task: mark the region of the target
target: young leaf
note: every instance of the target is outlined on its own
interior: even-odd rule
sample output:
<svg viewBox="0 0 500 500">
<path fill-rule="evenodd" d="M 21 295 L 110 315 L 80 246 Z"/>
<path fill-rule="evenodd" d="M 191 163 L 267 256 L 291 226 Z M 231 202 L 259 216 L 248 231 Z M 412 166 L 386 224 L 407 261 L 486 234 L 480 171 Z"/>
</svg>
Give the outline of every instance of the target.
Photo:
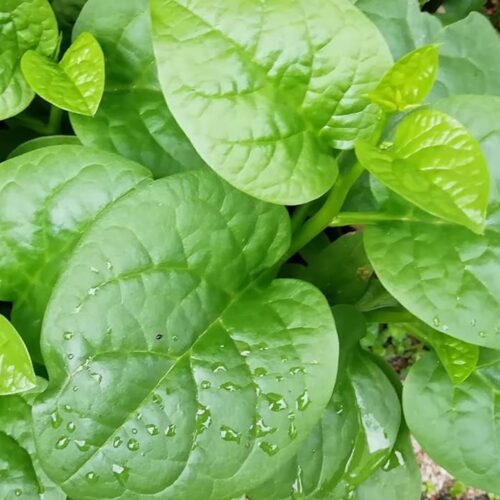
<svg viewBox="0 0 500 500">
<path fill-rule="evenodd" d="M 350 149 L 357 139 L 370 136 L 378 124 L 379 111 L 365 95 L 376 86 L 381 74 L 391 66 L 391 56 L 380 33 L 366 17 L 346 0 L 285 0 L 257 2 L 245 0 L 198 1 L 178 0 L 153 0 L 151 4 L 153 28 L 153 40 L 162 88 L 174 116 L 208 165 L 237 188 L 258 198 L 278 204 L 301 204 L 319 197 L 331 187 L 338 175 L 331 148 Z"/>
<path fill-rule="evenodd" d="M 485 16 L 474 12 L 465 19 L 445 28 L 434 40 L 440 47 L 440 55 L 439 70 L 436 84 L 431 95 L 432 100 L 439 98 L 462 94 L 489 95 L 500 95 L 500 42 L 498 34 Z"/>
<path fill-rule="evenodd" d="M 390 222 L 366 227 L 365 233 L 365 245 L 367 253 L 377 275 L 387 290 L 413 314 L 437 330 L 470 343 L 500 349 L 500 282 L 498 278 L 498 263 L 500 259 L 500 170 L 498 162 L 498 152 L 500 148 L 500 129 L 498 121 L 500 114 L 500 98 L 476 96 L 462 96 L 441 101 L 436 106 L 464 124 L 478 141 L 487 160 L 493 182 L 490 199 L 488 222 L 484 236 L 473 234 L 464 228 L 432 222 Z"/>
<path fill-rule="evenodd" d="M 449 221 L 465 226 L 477 233 L 482 233 L 484 229 L 490 187 L 488 168 L 479 145 L 463 125 L 445 114 L 434 110 L 422 109 L 410 114 L 398 126 L 393 145 L 385 149 L 380 149 L 366 142 L 357 143 L 356 152 L 360 163 L 388 187 L 425 211 Z"/>
<path fill-rule="evenodd" d="M 96 114 L 93 118 L 75 114 L 70 115 L 71 122 L 79 138 L 84 144 L 117 153 L 139 162 L 151 169 L 156 178 L 182 171 L 202 167 L 204 163 L 173 118 L 162 94 L 157 75 L 152 43 L 148 0 L 129 0 L 121 2 L 114 2 L 112 7 L 106 2 L 99 0 L 89 0 L 79 17 L 74 29 L 74 35 L 87 31 L 92 33 L 100 43 L 106 59 L 106 82 L 103 98 Z"/>
<path fill-rule="evenodd" d="M 0 171 L 0 298 L 15 302 L 11 319 L 15 327 L 21 331 L 33 358 L 41 362 L 39 339 L 41 324 L 47 303 L 55 283 L 64 269 L 73 249 L 79 241 L 86 227 L 110 204 L 151 176 L 145 168 L 110 153 L 74 146 L 53 146 L 33 151 L 2 163 Z"/>
<path fill-rule="evenodd" d="M 36 385 L 36 379 L 30 357 L 25 345 L 18 333 L 8 320 L 4 316 L 0 315 L 0 396 L 5 395 L 18 393 L 26 391 L 32 388 Z"/>
<path fill-rule="evenodd" d="M 11 151 L 8 156 L 8 159 L 10 159 L 35 150 L 56 145 L 82 145 L 76 136 L 54 135 L 56 136 L 47 136 L 37 137 L 21 144 Z"/>
<path fill-rule="evenodd" d="M 428 45 L 411 52 L 399 60 L 395 64 L 384 76 L 376 88 L 369 95 L 371 99 L 387 112 L 405 111 L 419 105 L 430 92 L 434 84 L 437 74 L 439 56 L 438 47 L 434 45 Z"/>
<path fill-rule="evenodd" d="M 458 385 L 453 384 L 443 367 L 432 353 L 428 353 L 413 366 L 404 385 L 403 401 L 404 413 L 411 432 L 431 458 L 448 470 L 453 476 L 469 485 L 500 494 L 500 464 L 498 460 L 498 444 L 500 437 L 497 403 L 500 375 L 500 352 L 484 350 L 476 371 L 464 382 Z"/>
<path fill-rule="evenodd" d="M 295 454 L 320 417 L 332 393 L 336 375 L 338 351 L 335 327 L 329 306 L 316 287 L 294 280 L 271 280 L 270 272 L 290 246 L 290 225 L 284 208 L 259 202 L 231 188 L 211 172 L 201 170 L 179 174 L 140 187 L 118 201 L 95 221 L 79 244 L 53 292 L 44 320 L 42 346 L 50 380 L 49 388 L 34 405 L 34 422 L 37 446 L 45 471 L 71 497 L 112 497 L 154 494 L 166 498 L 201 498 L 210 490 L 212 498 L 233 498 L 267 478 Z M 260 419 L 277 431 L 264 437 L 257 433 Z M 53 414 L 61 415 L 62 426 L 52 427 Z M 289 436 L 289 421 L 295 422 L 296 435 Z M 75 426 L 70 436 L 65 429 L 70 421 Z"/>
<path fill-rule="evenodd" d="M 64 55 L 59 64 L 52 61 L 35 51 L 29 51 L 25 53 L 21 61 L 21 66 L 24 76 L 33 90 L 43 98 L 59 108 L 83 115 L 92 116 L 96 113 L 103 93 L 104 85 L 104 58 L 101 48 L 92 34 L 88 33 L 82 33 L 76 39 Z"/>
<path fill-rule="evenodd" d="M 22 75 L 19 63 L 24 53 L 29 50 L 34 50 L 46 57 L 52 57 L 58 43 L 58 32 L 56 20 L 48 0 L 3 0 L 0 7 L 0 121 L 13 116 L 24 110 L 30 103 L 35 96 Z"/>
</svg>

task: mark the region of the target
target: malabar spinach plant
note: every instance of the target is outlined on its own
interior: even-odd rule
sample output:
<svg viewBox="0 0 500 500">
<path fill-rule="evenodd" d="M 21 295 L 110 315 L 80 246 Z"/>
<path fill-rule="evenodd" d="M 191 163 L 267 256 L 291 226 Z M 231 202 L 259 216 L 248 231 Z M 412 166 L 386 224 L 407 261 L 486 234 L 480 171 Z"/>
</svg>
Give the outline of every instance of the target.
<svg viewBox="0 0 500 500">
<path fill-rule="evenodd" d="M 433 459 L 466 484 L 500 494 L 500 157 L 500 40 L 476 2 L 444 2 L 434 15 L 421 11 L 418 0 L 2 0 L 0 7 L 0 419 L 0 499 L 298 499 L 419 500 L 422 481 L 409 439 L 412 434 Z M 411 334 L 426 346 L 404 383 L 385 361 L 366 348 L 365 336 L 384 328 Z"/>
</svg>

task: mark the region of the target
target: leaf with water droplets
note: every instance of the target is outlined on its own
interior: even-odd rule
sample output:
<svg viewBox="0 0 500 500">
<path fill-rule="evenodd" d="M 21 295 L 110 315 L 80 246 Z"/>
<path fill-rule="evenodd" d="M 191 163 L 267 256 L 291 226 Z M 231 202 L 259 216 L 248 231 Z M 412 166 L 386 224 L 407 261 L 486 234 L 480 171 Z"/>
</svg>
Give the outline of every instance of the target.
<svg viewBox="0 0 500 500">
<path fill-rule="evenodd" d="M 49 388 L 37 401 L 34 409 L 36 438 L 45 469 L 70 497 L 129 496 L 145 489 L 165 498 L 198 498 L 210 489 L 214 498 L 235 497 L 272 474 L 297 451 L 328 403 L 336 378 L 338 350 L 335 325 L 328 302 L 314 286 L 296 280 L 272 279 L 271 272 L 290 246 L 290 223 L 285 209 L 256 200 L 236 190 L 209 171 L 192 171 L 138 186 L 89 223 L 56 286 L 44 318 L 42 347 L 50 378 Z M 127 480 L 118 477 L 113 464 L 127 464 Z M 63 419 L 57 428 L 52 427 L 54 411 Z M 78 174 L 72 181 L 77 192 L 80 179 Z M 67 429 L 69 421 L 75 424 L 74 432 Z M 69 341 L 64 338 L 65 331 L 73 333 Z M 97 476 L 88 482 L 89 472 Z M 80 181 L 88 187 L 87 176 Z"/>
</svg>

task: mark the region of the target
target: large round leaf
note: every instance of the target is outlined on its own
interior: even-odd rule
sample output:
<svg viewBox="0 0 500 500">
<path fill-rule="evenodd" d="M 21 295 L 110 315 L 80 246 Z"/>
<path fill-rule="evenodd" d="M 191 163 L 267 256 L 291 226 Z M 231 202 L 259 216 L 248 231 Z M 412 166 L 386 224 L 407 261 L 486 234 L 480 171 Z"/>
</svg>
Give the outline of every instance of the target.
<svg viewBox="0 0 500 500">
<path fill-rule="evenodd" d="M 489 491 L 500 493 L 500 463 L 498 459 L 500 451 L 500 426 L 498 418 L 498 393 L 500 389 L 500 353 L 495 351 L 483 351 L 477 370 L 463 383 L 454 385 L 434 354 L 429 353 L 413 366 L 404 385 L 403 402 L 405 416 L 411 431 L 428 454 L 458 479 L 470 485 Z"/>
<path fill-rule="evenodd" d="M 265 278 L 289 247 L 290 229 L 285 209 L 259 202 L 237 191 L 210 172 L 195 171 L 159 180 L 124 197 L 96 221 L 74 253 L 51 298 L 44 322 L 42 345 L 50 377 L 49 389 L 34 407 L 37 447 L 47 474 L 73 498 L 134 498 L 151 494 L 163 498 L 218 499 L 233 498 L 262 481 L 293 456 L 317 422 L 332 393 L 336 373 L 338 349 L 333 318 L 325 298 L 313 286 L 294 280 L 272 280 Z M 270 435 L 260 436 L 261 421 L 278 430 Z M 288 434 L 292 421 L 296 432 Z"/>
<path fill-rule="evenodd" d="M 373 24 L 347 0 L 221 0 L 215 3 L 208 0 L 152 0 L 153 40 L 162 88 L 173 114 L 205 161 L 217 172 L 236 187 L 258 198 L 281 204 L 300 204 L 319 197 L 334 183 L 338 169 L 331 148 L 350 149 L 357 138 L 370 136 L 376 126 L 380 111 L 367 97 L 391 64 L 391 57 L 383 38 Z"/>
<path fill-rule="evenodd" d="M 500 98 L 469 96 L 452 98 L 439 102 L 436 107 L 452 116 L 465 125 L 480 144 L 482 150 L 487 159 L 492 180 L 488 219 L 484 235 L 475 235 L 465 228 L 444 224 L 429 219 L 425 222 L 393 222 L 367 227 L 365 235 L 365 244 L 368 255 L 380 280 L 393 296 L 410 311 L 435 329 L 471 343 L 500 349 L 500 282 L 499 278 L 500 246 L 500 166 L 498 153 L 500 149 Z"/>
<path fill-rule="evenodd" d="M 12 313 L 12 322 L 24 338 L 33 357 L 40 362 L 39 335 L 44 312 L 53 287 L 73 250 L 86 228 L 100 212 L 135 186 L 149 178 L 149 172 L 141 166 L 110 153 L 74 146 L 53 146 L 33 151 L 4 162 L 0 169 L 0 300 L 16 302 Z"/>
<path fill-rule="evenodd" d="M 29 50 L 34 50 L 47 57 L 53 57 L 58 41 L 58 33 L 56 20 L 48 0 L 2 0 L 0 10 L 0 121 L 22 112 L 29 105 L 34 95 L 21 73 L 20 60 L 24 53 Z"/>
<path fill-rule="evenodd" d="M 131 0 L 109 3 L 98 0 L 89 0 L 75 24 L 74 35 L 87 31 L 93 33 L 103 49 L 106 59 L 106 83 L 104 95 L 97 114 L 92 118 L 71 114 L 71 122 L 82 143 L 111 151 L 140 162 L 151 169 L 157 178 L 180 171 L 199 167 L 204 164 L 173 118 L 165 102 L 159 85 L 152 47 L 148 0 Z"/>
</svg>

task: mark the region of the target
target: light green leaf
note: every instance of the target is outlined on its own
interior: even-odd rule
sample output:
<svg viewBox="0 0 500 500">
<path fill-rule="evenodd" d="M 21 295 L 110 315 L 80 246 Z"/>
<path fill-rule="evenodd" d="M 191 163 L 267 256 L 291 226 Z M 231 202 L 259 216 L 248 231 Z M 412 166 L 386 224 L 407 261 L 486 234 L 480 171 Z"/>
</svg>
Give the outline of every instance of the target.
<svg viewBox="0 0 500 500">
<path fill-rule="evenodd" d="M 357 143 L 356 152 L 360 163 L 388 187 L 423 210 L 449 221 L 465 226 L 477 233 L 483 233 L 489 194 L 489 176 L 487 164 L 479 145 L 463 125 L 445 114 L 434 110 L 422 109 L 408 115 L 398 126 L 393 144 L 389 147 L 380 149 L 366 142 Z"/>
<path fill-rule="evenodd" d="M 445 28 L 433 41 L 440 46 L 440 53 L 439 70 L 436 84 L 431 95 L 431 101 L 444 97 L 463 94 L 490 95 L 500 95 L 500 40 L 498 34 L 486 17 L 478 13 L 471 13 L 467 18 Z"/>
<path fill-rule="evenodd" d="M 53 57 L 58 41 L 58 33 L 56 20 L 48 0 L 2 0 L 0 7 L 0 121 L 13 116 L 24 110 L 30 103 L 34 96 L 22 74 L 19 64 L 24 53 L 29 50 L 34 50 L 46 57 Z"/>
<path fill-rule="evenodd" d="M 27 391 L 35 386 L 36 379 L 30 357 L 25 345 L 18 333 L 8 320 L 4 316 L 0 315 L 0 396 Z"/>
<path fill-rule="evenodd" d="M 498 118 L 500 114 L 500 98 L 476 96 L 463 96 L 441 101 L 435 106 L 462 122 L 478 141 L 487 160 L 493 182 L 490 197 L 489 213 L 485 235 L 475 235 L 466 229 L 430 220 L 425 222 L 392 222 L 367 227 L 365 233 L 365 248 L 377 275 L 387 290 L 413 314 L 437 330 L 470 343 L 500 349 L 500 282 L 498 278 L 498 264 L 500 256 L 500 168 L 498 152 L 500 148 L 500 128 Z"/>
<path fill-rule="evenodd" d="M 285 0 L 256 2 L 252 0 L 222 0 L 215 3 L 208 0 L 152 0 L 153 41 L 162 89 L 174 116 L 208 165 L 237 188 L 258 198 L 280 204 L 301 204 L 319 197 L 331 187 L 337 177 L 337 166 L 331 148 L 350 149 L 357 139 L 370 136 L 377 126 L 380 110 L 369 102 L 367 93 L 374 89 L 381 76 L 392 64 L 388 48 L 375 26 L 347 0 Z"/>
<path fill-rule="evenodd" d="M 500 355 L 499 351 L 483 350 L 477 370 L 463 383 L 456 385 L 452 383 L 443 367 L 432 353 L 428 353 L 413 366 L 404 385 L 403 402 L 405 416 L 411 432 L 431 458 L 449 471 L 453 476 L 469 485 L 491 492 L 500 493 L 500 463 L 498 459 L 498 444 L 500 440 L 500 429 L 498 417 L 498 393 L 500 389 Z"/>
<path fill-rule="evenodd" d="M 367 15 L 382 33 L 388 44 L 395 59 L 399 59 L 412 50 L 432 42 L 436 35 L 443 28 L 435 16 L 421 12 L 418 0 L 352 0 L 353 3 Z"/>
<path fill-rule="evenodd" d="M 103 93 L 105 76 L 104 61 L 104 56 L 97 40 L 89 33 L 81 33 L 66 52 L 59 64 L 52 61 L 35 51 L 27 51 L 21 61 L 21 66 L 24 76 L 33 90 L 43 98 L 52 104 L 62 109 L 85 115 L 92 116 L 96 113 Z"/>
<path fill-rule="evenodd" d="M 8 158 L 13 158 L 34 150 L 57 145 L 82 145 L 76 136 L 55 135 L 53 136 L 47 136 L 37 137 L 21 144 L 14 149 L 9 153 Z"/>
<path fill-rule="evenodd" d="M 369 94 L 370 98 L 384 110 L 390 112 L 405 111 L 419 105 L 432 90 L 437 74 L 439 54 L 437 45 L 428 45 L 411 52 L 399 60 L 395 64 L 385 75 L 374 91 Z"/>
<path fill-rule="evenodd" d="M 358 346 L 358 340 L 367 332 L 363 318 L 354 308 L 347 306 L 338 306 L 333 309 L 340 339 L 341 354 L 344 358 L 341 362 L 340 379 L 320 420 L 296 456 L 268 481 L 248 493 L 253 500 L 275 500 L 293 498 L 343 498 L 344 493 L 351 492 L 381 466 L 386 463 L 399 431 L 401 414 L 399 399 L 392 385 L 378 366 Z"/>
<path fill-rule="evenodd" d="M 72 251 L 79 241 L 86 227 L 97 217 L 99 213 L 138 184 L 149 178 L 149 172 L 141 166 L 110 153 L 74 146 L 54 146 L 36 150 L 0 164 L 0 300 L 15 302 L 11 319 L 14 325 L 22 334 L 34 360 L 41 361 L 39 342 L 40 329 L 46 306 L 54 285 L 63 270 Z"/>
<path fill-rule="evenodd" d="M 158 80 L 152 45 L 148 0 L 130 0 L 114 3 L 111 9 L 108 3 L 98 0 L 89 0 L 79 17 L 74 30 L 75 35 L 87 31 L 93 33 L 101 45 L 106 59 L 106 83 L 103 98 L 96 115 L 92 118 L 74 114 L 70 115 L 72 126 L 83 144 L 111 151 L 141 163 L 151 169 L 155 177 L 160 177 L 181 171 L 202 167 L 204 163 L 173 118 L 165 102 Z"/>
<path fill-rule="evenodd" d="M 255 200 L 235 190 L 211 172 L 201 170 L 176 175 L 138 187 L 101 214 L 90 227 L 79 229 L 85 234 L 75 250 L 60 249 L 62 254 L 73 253 L 54 290 L 43 321 L 42 348 L 50 378 L 49 388 L 34 405 L 34 427 L 38 452 L 45 471 L 71 497 L 135 498 L 154 494 L 162 498 L 233 498 L 271 476 L 282 465 L 293 457 L 318 421 L 331 396 L 336 377 L 338 350 L 335 326 L 329 306 L 316 287 L 294 280 L 272 280 L 269 275 L 290 245 L 290 223 L 285 209 Z M 268 436 L 258 435 L 259 420 L 278 430 Z M 57 184 L 67 165 L 60 164 L 51 171 Z M 79 175 L 73 181 L 77 193 L 89 180 Z M 47 197 L 32 202 L 40 209 L 47 204 Z M 1 168 L 15 176 L 17 165 Z M 296 435 L 289 436 L 289 422 L 294 421 Z M 31 184 L 40 184 L 32 168 Z M 59 155 L 53 150 L 54 163 Z"/>
</svg>

